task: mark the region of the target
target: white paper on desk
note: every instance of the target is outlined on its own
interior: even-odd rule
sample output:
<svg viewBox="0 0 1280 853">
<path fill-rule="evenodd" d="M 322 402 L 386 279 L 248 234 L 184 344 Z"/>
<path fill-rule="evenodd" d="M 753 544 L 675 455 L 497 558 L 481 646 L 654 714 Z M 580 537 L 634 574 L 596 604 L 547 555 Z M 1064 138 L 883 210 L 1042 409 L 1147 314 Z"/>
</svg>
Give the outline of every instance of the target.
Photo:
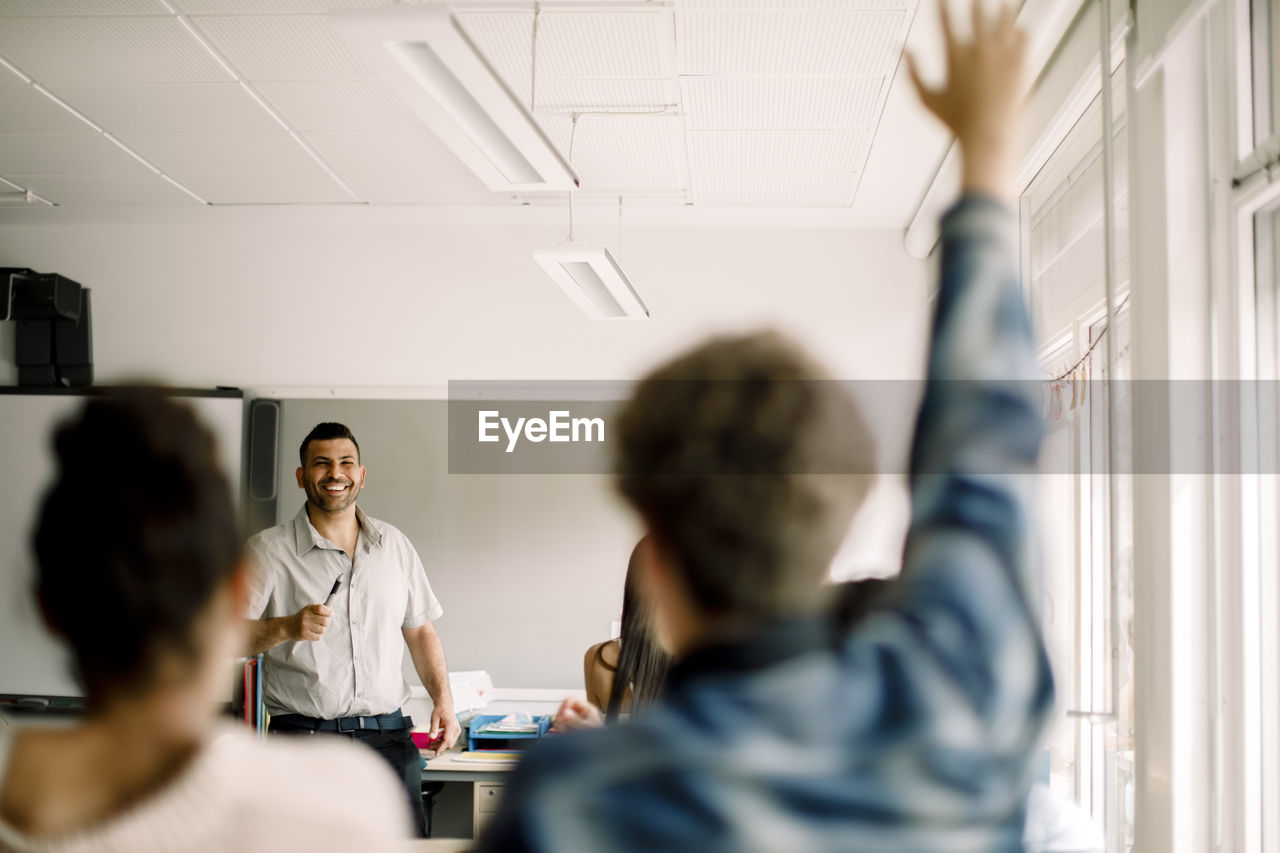
<svg viewBox="0 0 1280 853">
<path fill-rule="evenodd" d="M 535 720 L 526 712 L 519 712 L 505 716 L 499 720 L 490 722 L 479 729 L 479 733 L 536 733 L 539 729 L 539 722 Z"/>
<path fill-rule="evenodd" d="M 450 687 L 453 698 L 455 712 L 473 711 L 486 708 L 493 688 L 491 677 L 488 672 L 482 671 L 461 671 L 449 673 Z"/>
</svg>

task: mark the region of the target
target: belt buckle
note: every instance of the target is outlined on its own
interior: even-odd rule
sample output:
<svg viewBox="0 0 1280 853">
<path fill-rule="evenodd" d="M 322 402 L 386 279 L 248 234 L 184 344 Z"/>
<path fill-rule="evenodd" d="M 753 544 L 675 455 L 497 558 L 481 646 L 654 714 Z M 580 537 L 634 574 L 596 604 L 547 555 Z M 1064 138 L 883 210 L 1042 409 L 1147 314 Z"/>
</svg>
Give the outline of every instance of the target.
<svg viewBox="0 0 1280 853">
<path fill-rule="evenodd" d="M 352 732 L 362 728 L 362 721 L 358 718 L 340 718 L 336 721 L 338 732 Z"/>
</svg>

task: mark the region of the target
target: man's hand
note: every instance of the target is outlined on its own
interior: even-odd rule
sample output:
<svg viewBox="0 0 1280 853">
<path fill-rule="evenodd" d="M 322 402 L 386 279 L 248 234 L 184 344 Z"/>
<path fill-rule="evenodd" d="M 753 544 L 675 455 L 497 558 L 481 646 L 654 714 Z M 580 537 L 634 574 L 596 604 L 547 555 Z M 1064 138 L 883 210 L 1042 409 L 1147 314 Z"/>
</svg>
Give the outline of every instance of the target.
<svg viewBox="0 0 1280 853">
<path fill-rule="evenodd" d="M 457 741 L 461 733 L 461 727 L 451 706 L 435 705 L 432 711 L 430 722 L 429 733 L 433 741 L 440 739 L 431 752 L 433 756 L 437 756 L 451 748 Z"/>
<path fill-rule="evenodd" d="M 290 639 L 297 641 L 317 641 L 324 634 L 333 612 L 331 608 L 323 604 L 309 604 L 290 617 Z"/>
<path fill-rule="evenodd" d="M 604 724 L 604 720 L 600 710 L 591 703 L 571 696 L 564 700 L 553 718 L 552 727 L 555 731 L 564 732 L 584 729 L 601 728 Z"/>
<path fill-rule="evenodd" d="M 1026 36 L 1015 24 L 1015 12 L 1008 0 L 1001 0 L 1000 12 L 991 20 L 982 12 L 983 0 L 972 0 L 973 38 L 965 44 L 954 35 L 946 0 L 938 0 L 947 56 L 947 85 L 937 90 L 922 82 L 914 58 L 907 56 L 911 78 L 924 105 L 955 133 L 963 158 L 963 188 L 1004 198 L 1012 194 L 1012 177 L 1019 153 L 1018 146 L 1024 93 Z"/>
</svg>

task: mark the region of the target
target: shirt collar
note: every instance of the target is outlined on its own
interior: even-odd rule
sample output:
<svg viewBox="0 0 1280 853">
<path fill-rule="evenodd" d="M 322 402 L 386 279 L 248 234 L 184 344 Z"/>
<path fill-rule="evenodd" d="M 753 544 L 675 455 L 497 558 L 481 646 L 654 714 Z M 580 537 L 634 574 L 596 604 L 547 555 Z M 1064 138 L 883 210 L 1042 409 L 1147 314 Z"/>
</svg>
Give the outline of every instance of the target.
<svg viewBox="0 0 1280 853">
<path fill-rule="evenodd" d="M 300 556 L 315 548 L 332 549 L 332 544 L 319 533 L 309 519 L 306 501 L 294 519 L 294 530 L 297 552 Z M 357 504 L 355 513 L 362 534 L 361 540 L 368 548 L 381 546 L 382 536 L 361 508 Z"/>
<path fill-rule="evenodd" d="M 770 622 L 755 630 L 748 637 L 716 641 L 698 648 L 688 654 L 672 668 L 668 683 L 675 687 L 706 675 L 742 673 L 761 670 L 813 650 L 830 646 L 830 625 L 820 612 L 802 617 L 791 617 Z"/>
</svg>

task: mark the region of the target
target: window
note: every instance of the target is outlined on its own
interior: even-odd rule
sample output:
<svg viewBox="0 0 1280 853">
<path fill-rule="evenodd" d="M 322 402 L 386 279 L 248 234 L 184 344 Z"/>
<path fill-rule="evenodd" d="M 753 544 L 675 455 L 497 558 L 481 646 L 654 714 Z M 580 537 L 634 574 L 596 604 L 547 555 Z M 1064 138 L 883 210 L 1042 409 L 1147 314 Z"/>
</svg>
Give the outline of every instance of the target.
<svg viewBox="0 0 1280 853">
<path fill-rule="evenodd" d="M 1124 64 L 1112 76 L 1113 213 L 1115 229 L 1115 330 L 1110 345 L 1107 339 L 1102 98 L 1098 94 L 1023 193 L 1022 205 L 1031 309 L 1043 343 L 1040 361 L 1045 380 L 1048 429 L 1041 480 L 1041 506 L 1046 564 L 1045 626 L 1058 689 L 1059 707 L 1048 748 L 1048 783 L 1055 793 L 1075 801 L 1107 836 L 1107 850 L 1131 849 L 1134 811 L 1131 617 L 1132 501 L 1128 477 L 1109 475 L 1113 457 L 1123 459 L 1130 442 L 1126 394 L 1128 333 L 1127 146 Z M 1115 366 L 1116 418 L 1109 425 L 1109 354 Z"/>
<path fill-rule="evenodd" d="M 1246 421 L 1256 420 L 1255 460 L 1245 462 L 1240 480 L 1242 559 L 1225 577 L 1221 670 L 1224 674 L 1218 704 L 1228 710 L 1223 729 L 1228 767 L 1219 771 L 1230 800 L 1222 805 L 1223 821 L 1236 829 L 1237 847 L 1247 853 L 1274 853 L 1280 849 L 1280 742 L 1280 535 L 1280 404 L 1277 381 L 1280 377 L 1280 177 L 1274 161 L 1280 139 L 1280 10 L 1273 0 L 1237 0 L 1236 15 L 1248 23 L 1234 46 L 1248 67 L 1237 101 L 1247 127 L 1252 118 L 1252 133 L 1239 140 L 1240 165 L 1234 198 L 1240 235 L 1238 267 L 1253 296 L 1252 329 L 1241 328 L 1254 337 L 1252 374 L 1257 380 L 1256 411 L 1243 411 Z"/>
<path fill-rule="evenodd" d="M 1256 306 L 1258 401 L 1258 476 L 1243 478 L 1251 484 L 1256 479 L 1256 524 L 1251 532 L 1257 535 L 1257 558 L 1244 563 L 1240 585 L 1242 678 L 1241 685 L 1243 718 L 1240 751 L 1244 757 L 1245 803 L 1243 814 L 1248 850 L 1280 851 L 1280 815 L 1274 806 L 1280 796 L 1280 632 L 1280 578 L 1276 575 L 1280 559 L 1280 536 L 1275 523 L 1280 514 L 1280 477 L 1276 477 L 1280 455 L 1280 409 L 1277 405 L 1277 380 L 1280 370 L 1280 200 L 1275 200 L 1253 215 L 1253 264 Z M 1266 195 L 1280 198 L 1280 185 L 1273 184 Z"/>
<path fill-rule="evenodd" d="M 1274 0 L 1249 0 L 1250 33 L 1252 42 L 1250 46 L 1254 137 L 1253 143 L 1258 146 L 1280 130 L 1280 10 L 1275 7 Z"/>
</svg>

